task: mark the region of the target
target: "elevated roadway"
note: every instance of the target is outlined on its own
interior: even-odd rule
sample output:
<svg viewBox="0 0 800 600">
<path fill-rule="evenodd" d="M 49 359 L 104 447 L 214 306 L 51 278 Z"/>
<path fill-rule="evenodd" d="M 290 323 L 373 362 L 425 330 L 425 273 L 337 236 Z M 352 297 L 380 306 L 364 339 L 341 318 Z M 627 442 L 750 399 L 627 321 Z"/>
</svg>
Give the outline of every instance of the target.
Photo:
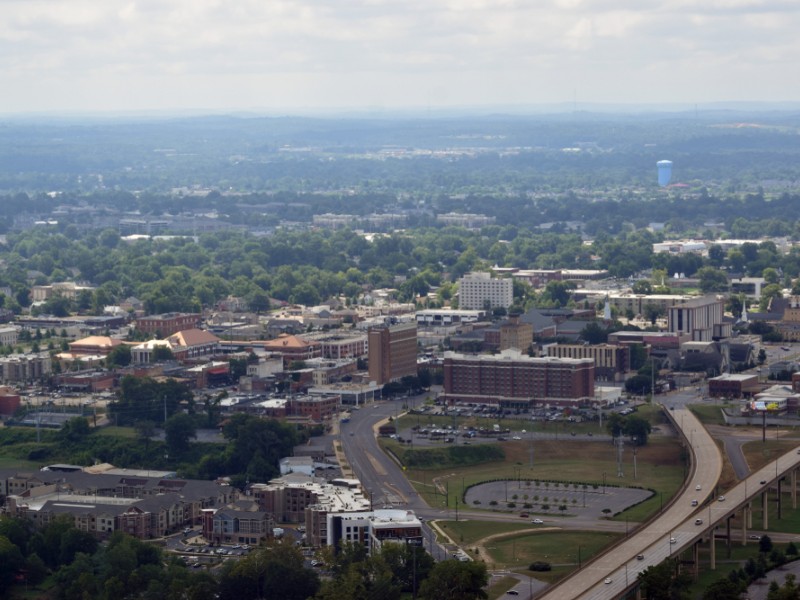
<svg viewBox="0 0 800 600">
<path fill-rule="evenodd" d="M 627 538 L 591 561 L 571 576 L 545 591 L 539 598 L 549 600 L 577 599 L 610 600 L 621 596 L 636 580 L 638 573 L 660 562 L 692 544 L 698 533 L 693 527 L 694 515 L 699 508 L 692 506 L 692 499 L 702 504 L 705 499 L 713 497 L 722 469 L 722 457 L 716 444 L 700 422 L 687 408 L 676 408 L 666 412 L 692 452 L 692 470 L 689 478 L 682 490 L 664 510 L 660 515 Z"/>
</svg>

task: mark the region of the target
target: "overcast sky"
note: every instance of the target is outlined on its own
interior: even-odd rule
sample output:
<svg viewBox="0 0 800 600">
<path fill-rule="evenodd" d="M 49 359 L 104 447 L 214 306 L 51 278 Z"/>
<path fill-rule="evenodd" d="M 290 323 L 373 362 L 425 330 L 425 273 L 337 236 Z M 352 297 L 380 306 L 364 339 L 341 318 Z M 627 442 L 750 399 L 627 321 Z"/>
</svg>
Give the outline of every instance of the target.
<svg viewBox="0 0 800 600">
<path fill-rule="evenodd" d="M 719 101 L 799 101 L 800 93 L 800 0 L 491 0 L 0 0 L 0 113 L 36 111 L 225 110 L 237 109 L 295 111 L 317 108 L 407 108 L 529 105 L 553 103 L 675 103 L 688 105 Z"/>
</svg>

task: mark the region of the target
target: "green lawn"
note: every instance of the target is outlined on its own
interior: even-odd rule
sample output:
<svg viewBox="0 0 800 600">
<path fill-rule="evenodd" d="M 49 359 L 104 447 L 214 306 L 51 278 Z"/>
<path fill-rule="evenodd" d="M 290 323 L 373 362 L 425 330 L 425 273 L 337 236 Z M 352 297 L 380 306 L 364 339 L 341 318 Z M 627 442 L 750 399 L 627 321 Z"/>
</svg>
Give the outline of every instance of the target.
<svg viewBox="0 0 800 600">
<path fill-rule="evenodd" d="M 547 481 L 574 484 L 602 485 L 604 472 L 608 486 L 616 482 L 616 453 L 611 443 L 600 441 L 593 442 L 547 441 L 534 442 L 534 465 L 530 467 L 530 445 L 512 441 L 499 443 L 504 450 L 507 459 L 468 466 L 437 469 L 407 469 L 407 476 L 418 491 L 432 507 L 446 507 L 446 492 L 449 492 L 449 507 L 454 510 L 457 502 L 462 503 L 462 491 L 473 485 L 493 479 L 521 480 L 524 493 L 531 495 L 545 490 L 543 482 Z M 660 508 L 662 499 L 665 505 L 680 487 L 684 474 L 681 449 L 675 438 L 653 437 L 648 445 L 637 450 L 638 478 L 634 481 L 632 477 L 632 452 L 626 451 L 624 458 L 627 477 L 623 483 L 655 490 L 654 497 L 627 511 L 627 519 L 634 521 L 642 520 Z M 383 439 L 381 443 L 401 458 L 406 447 L 393 440 Z M 471 506 L 470 509 L 488 508 Z M 617 517 L 625 520 L 626 514 Z"/>
<path fill-rule="evenodd" d="M 4 455 L 0 455 L 0 468 L 5 469 L 21 469 L 26 470 L 30 469 L 37 470 L 43 465 L 39 462 L 26 460 Z"/>
<path fill-rule="evenodd" d="M 506 576 L 497 580 L 487 588 L 487 592 L 489 600 L 496 600 L 504 596 L 506 592 L 517 584 L 517 580 L 512 577 Z"/>
<path fill-rule="evenodd" d="M 530 530 L 536 528 L 527 521 L 521 519 L 521 523 L 508 523 L 481 521 L 438 521 L 437 525 L 443 529 L 453 541 L 461 545 L 468 546 L 488 536 L 501 533 Z"/>
<path fill-rule="evenodd" d="M 104 437 L 112 437 L 128 439 L 137 439 L 137 433 L 134 427 L 111 426 L 99 428 L 93 431 L 93 435 Z"/>
<path fill-rule="evenodd" d="M 722 408 L 732 408 L 733 404 L 716 404 L 712 405 L 704 404 L 693 404 L 688 407 L 695 416 L 704 424 L 709 425 L 726 425 L 722 414 Z"/>
<path fill-rule="evenodd" d="M 534 561 L 542 561 L 563 567 L 570 571 L 578 567 L 579 557 L 581 562 L 587 560 L 621 537 L 620 534 L 600 532 L 544 531 L 540 533 L 522 534 L 487 541 L 484 545 L 492 561 L 490 568 L 503 567 L 522 571 L 536 577 L 540 575 L 527 571 L 527 567 Z"/>
</svg>

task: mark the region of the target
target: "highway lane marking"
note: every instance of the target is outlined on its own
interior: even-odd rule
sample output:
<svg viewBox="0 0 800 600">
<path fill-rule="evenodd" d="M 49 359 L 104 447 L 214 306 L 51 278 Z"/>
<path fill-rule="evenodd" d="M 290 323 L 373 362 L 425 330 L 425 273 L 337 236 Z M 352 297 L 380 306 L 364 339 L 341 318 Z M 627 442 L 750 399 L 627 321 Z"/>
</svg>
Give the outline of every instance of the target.
<svg viewBox="0 0 800 600">
<path fill-rule="evenodd" d="M 408 503 L 408 499 L 407 498 L 397 487 L 390 483 L 386 482 L 385 485 L 393 491 L 399 496 L 403 503 Z"/>
<path fill-rule="evenodd" d="M 376 473 L 381 476 L 386 476 L 387 472 L 383 467 L 379 461 L 369 452 L 365 452 L 365 454 L 372 465 Z"/>
</svg>

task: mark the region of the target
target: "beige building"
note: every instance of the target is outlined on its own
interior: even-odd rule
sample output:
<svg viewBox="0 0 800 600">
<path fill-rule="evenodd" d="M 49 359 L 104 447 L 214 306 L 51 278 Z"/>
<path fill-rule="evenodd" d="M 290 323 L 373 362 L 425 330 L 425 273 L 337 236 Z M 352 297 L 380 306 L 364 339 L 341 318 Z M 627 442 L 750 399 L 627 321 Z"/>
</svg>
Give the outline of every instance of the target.
<svg viewBox="0 0 800 600">
<path fill-rule="evenodd" d="M 607 381 L 623 381 L 625 374 L 630 368 L 630 347 L 610 344 L 587 345 L 583 344 L 552 344 L 545 347 L 547 356 L 562 358 L 573 358 L 577 359 L 590 358 L 595 361 L 595 379 Z"/>
<path fill-rule="evenodd" d="M 13 327 L 0 327 L 0 345 L 9 346 L 16 346 L 18 339 L 18 332 L 17 328 Z"/>
<path fill-rule="evenodd" d="M 34 285 L 31 290 L 33 302 L 42 302 L 52 297 L 59 295 L 70 300 L 75 300 L 80 292 L 85 291 L 92 292 L 96 289 L 93 286 L 81 285 L 71 282 L 61 282 L 50 285 Z"/>
</svg>

